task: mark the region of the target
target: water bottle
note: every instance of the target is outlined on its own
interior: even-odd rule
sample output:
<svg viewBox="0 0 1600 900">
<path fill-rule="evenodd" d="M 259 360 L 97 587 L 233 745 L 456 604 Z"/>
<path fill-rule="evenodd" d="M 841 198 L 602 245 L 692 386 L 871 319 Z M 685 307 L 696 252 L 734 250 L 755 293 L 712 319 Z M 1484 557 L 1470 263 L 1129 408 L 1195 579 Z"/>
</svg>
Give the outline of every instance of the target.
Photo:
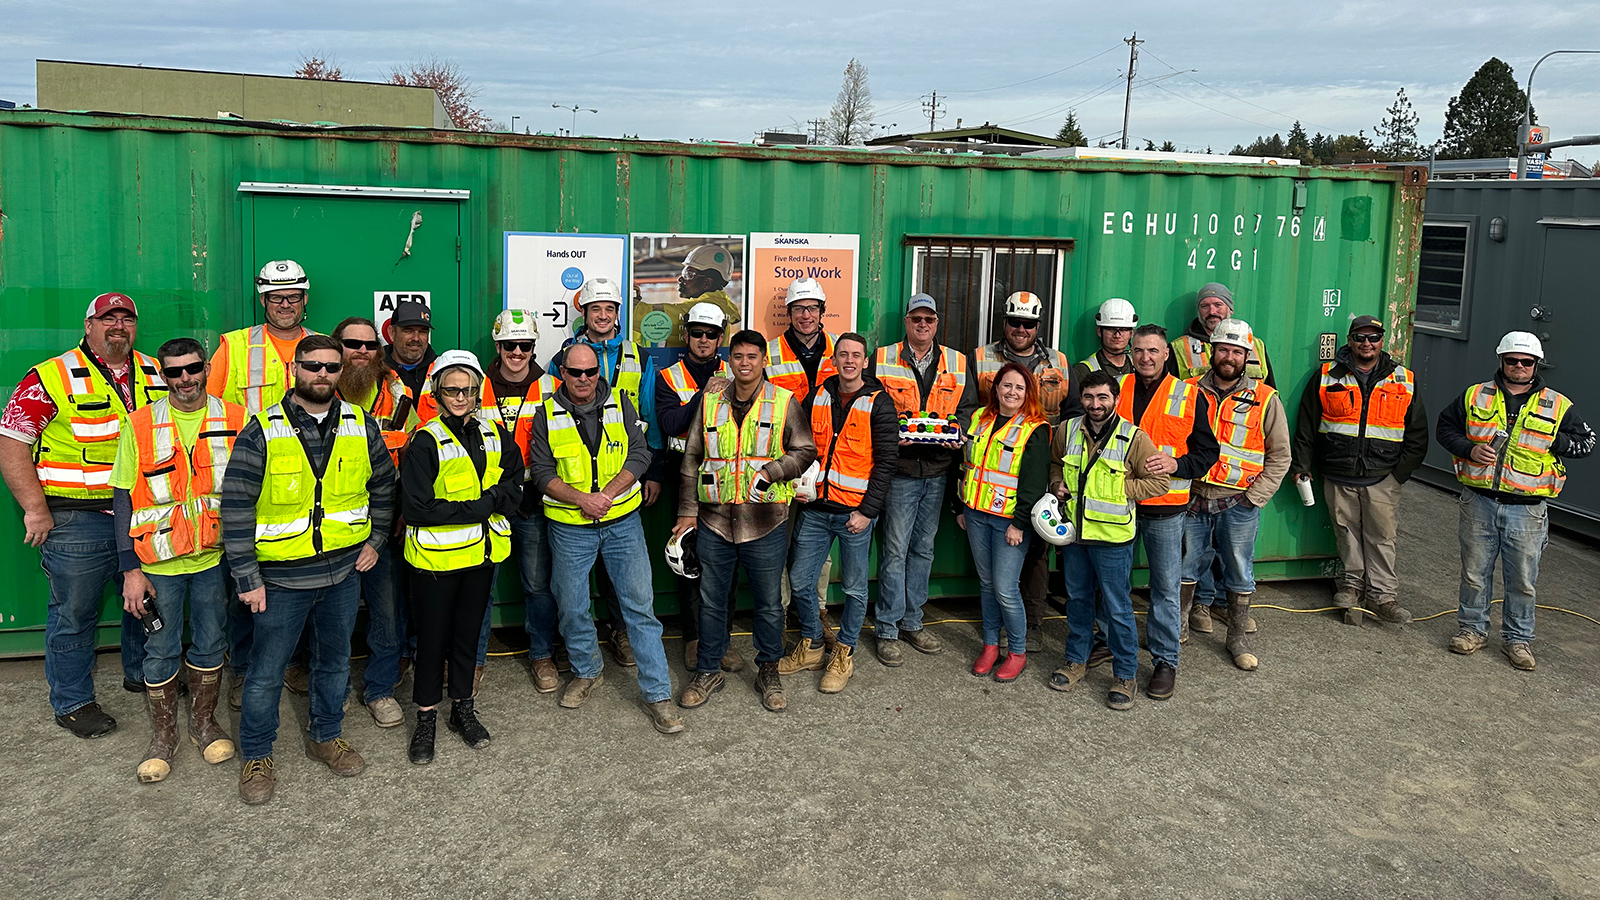
<svg viewBox="0 0 1600 900">
<path fill-rule="evenodd" d="M 1311 480 L 1308 478 L 1296 478 L 1296 485 L 1302 504 L 1307 507 L 1315 506 L 1315 498 Z"/>
</svg>

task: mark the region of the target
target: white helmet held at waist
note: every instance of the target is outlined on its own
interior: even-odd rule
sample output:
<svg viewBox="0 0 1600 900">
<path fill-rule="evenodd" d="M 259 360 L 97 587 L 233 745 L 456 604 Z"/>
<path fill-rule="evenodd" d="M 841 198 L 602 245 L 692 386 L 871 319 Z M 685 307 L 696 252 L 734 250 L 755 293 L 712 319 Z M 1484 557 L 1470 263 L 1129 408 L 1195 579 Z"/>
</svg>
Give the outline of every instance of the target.
<svg viewBox="0 0 1600 900">
<path fill-rule="evenodd" d="M 1509 353 L 1523 353 L 1542 360 L 1544 356 L 1540 339 L 1532 333 L 1520 331 L 1513 331 L 1507 333 L 1499 342 L 1496 351 L 1497 356 Z"/>
<path fill-rule="evenodd" d="M 484 378 L 484 371 L 475 354 L 469 351 L 456 349 L 446 351 L 438 355 L 430 367 L 428 377 L 432 390 L 437 394 L 439 379 L 448 369 L 458 367 L 466 368 L 475 374 L 480 381 Z"/>
<path fill-rule="evenodd" d="M 720 307 L 713 303 L 703 301 L 695 303 L 684 317 L 685 328 L 696 325 L 710 326 L 724 331 L 726 327 L 726 315 Z"/>
<path fill-rule="evenodd" d="M 788 287 L 785 302 L 786 307 L 802 300 L 815 300 L 821 303 L 826 303 L 826 296 L 820 284 L 814 278 L 795 278 Z"/>
<path fill-rule="evenodd" d="M 1132 304 L 1127 300 L 1120 298 L 1110 298 L 1102 303 L 1095 316 L 1096 327 L 1127 328 L 1135 328 L 1138 323 L 1138 317 Z"/>
<path fill-rule="evenodd" d="M 492 331 L 493 341 L 537 340 L 538 336 L 537 317 L 531 311 L 520 309 L 505 309 L 496 316 Z"/>
<path fill-rule="evenodd" d="M 601 275 L 586 281 L 583 285 L 576 299 L 577 305 L 580 309 L 585 307 L 594 302 L 610 302 L 615 303 L 621 308 L 624 299 L 621 287 L 614 281 Z"/>
<path fill-rule="evenodd" d="M 1042 319 L 1042 304 L 1037 295 L 1026 291 L 1020 291 L 1011 294 L 1005 301 L 1005 316 L 1037 320 Z"/>
<path fill-rule="evenodd" d="M 1033 506 L 1031 520 L 1036 533 L 1044 540 L 1052 545 L 1061 546 L 1073 543 L 1077 537 L 1074 525 L 1063 518 L 1056 495 L 1046 492 Z"/>
<path fill-rule="evenodd" d="M 277 260 L 269 262 L 262 267 L 256 279 L 257 295 L 279 290 L 309 290 L 308 278 L 303 268 L 294 260 Z"/>
<path fill-rule="evenodd" d="M 732 257 L 728 250 L 715 244 L 702 244 L 692 249 L 685 257 L 684 267 L 701 271 L 716 271 L 724 282 L 731 280 L 732 268 Z"/>
<path fill-rule="evenodd" d="M 670 539 L 665 548 L 665 558 L 672 571 L 678 576 L 689 579 L 698 579 L 702 573 L 697 553 L 696 527 L 691 527 Z"/>
<path fill-rule="evenodd" d="M 1234 318 L 1228 318 L 1220 321 L 1213 331 L 1211 337 L 1211 344 L 1228 344 L 1244 348 L 1248 351 L 1253 348 L 1253 333 L 1248 323 L 1243 320 Z"/>
</svg>

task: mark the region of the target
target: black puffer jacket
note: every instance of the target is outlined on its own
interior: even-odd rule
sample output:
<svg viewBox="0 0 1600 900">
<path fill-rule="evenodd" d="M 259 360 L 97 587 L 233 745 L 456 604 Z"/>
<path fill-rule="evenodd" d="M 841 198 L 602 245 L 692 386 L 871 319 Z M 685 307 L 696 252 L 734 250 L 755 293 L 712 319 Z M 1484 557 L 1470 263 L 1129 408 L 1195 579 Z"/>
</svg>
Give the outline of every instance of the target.
<svg viewBox="0 0 1600 900">
<path fill-rule="evenodd" d="M 1406 481 L 1423 462 L 1429 446 L 1429 425 L 1420 394 L 1414 390 L 1405 415 L 1403 439 L 1399 442 L 1364 436 L 1358 437 L 1317 431 L 1323 412 L 1320 389 L 1321 377 L 1314 374 L 1302 395 L 1293 440 L 1291 475 L 1309 474 L 1313 466 L 1320 475 L 1335 480 L 1374 481 L 1391 474 L 1400 482 Z M 1347 344 L 1337 351 L 1330 375 L 1340 379 L 1353 371 L 1353 358 Z M 1380 385 L 1399 365 L 1384 351 L 1367 384 Z M 1363 426 L 1371 412 L 1368 390 L 1360 389 L 1361 397 L 1354 399 L 1363 406 Z"/>
</svg>

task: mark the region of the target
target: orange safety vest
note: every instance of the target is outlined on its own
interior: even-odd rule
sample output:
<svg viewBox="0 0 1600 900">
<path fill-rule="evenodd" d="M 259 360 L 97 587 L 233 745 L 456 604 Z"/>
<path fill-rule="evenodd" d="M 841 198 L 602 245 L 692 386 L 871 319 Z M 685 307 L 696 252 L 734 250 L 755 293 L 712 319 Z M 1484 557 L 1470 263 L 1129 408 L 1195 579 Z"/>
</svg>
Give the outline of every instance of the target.
<svg viewBox="0 0 1600 900">
<path fill-rule="evenodd" d="M 684 360 L 680 360 L 662 372 L 662 376 L 678 398 L 680 407 L 692 401 L 701 388 L 688 369 Z M 687 426 L 681 434 L 668 436 L 667 440 L 669 448 L 680 453 L 686 451 L 688 430 Z M 727 361 L 719 359 L 719 363 L 714 377 L 733 378 Z"/>
<path fill-rule="evenodd" d="M 854 400 L 846 412 L 844 423 L 836 435 L 833 425 L 833 397 L 825 387 L 819 387 L 812 402 L 811 423 L 813 440 L 819 451 L 823 472 L 818 481 L 818 498 L 851 507 L 859 506 L 864 499 L 874 462 L 871 417 L 873 403 L 878 392 L 863 390 Z"/>
<path fill-rule="evenodd" d="M 767 363 L 764 373 L 767 381 L 802 398 L 810 393 L 830 376 L 838 374 L 832 359 L 836 337 L 824 331 L 821 336 L 823 343 L 822 354 L 814 380 L 807 380 L 804 366 L 790 347 L 784 334 L 772 339 L 767 344 Z"/>
<path fill-rule="evenodd" d="M 409 418 L 410 407 L 415 403 L 410 388 L 391 372 L 386 371 L 382 381 L 377 386 L 376 395 L 371 408 L 363 410 L 376 421 L 392 460 L 397 469 L 400 463 L 400 454 L 408 442 L 410 434 L 405 428 L 405 420 Z M 340 394 L 340 399 L 348 403 L 349 399 Z M 402 400 L 412 401 L 402 405 Z"/>
<path fill-rule="evenodd" d="M 1415 391 L 1412 375 L 1408 369 L 1399 365 L 1365 395 L 1354 373 L 1347 371 L 1343 377 L 1333 378 L 1330 373 L 1336 363 L 1327 363 L 1322 366 L 1319 388 L 1319 397 L 1322 411 L 1318 429 L 1320 433 L 1337 434 L 1356 439 L 1378 440 L 1399 443 L 1404 439 L 1406 416 Z"/>
<path fill-rule="evenodd" d="M 1057 350 L 1046 347 L 1046 362 L 1033 370 L 1040 392 L 1040 401 L 1050 423 L 1054 425 L 1059 417 L 1059 409 L 1069 390 L 1071 365 L 1064 354 Z M 994 378 L 1009 360 L 1001 351 L 999 341 L 976 349 L 974 359 L 981 401 L 986 403 L 992 400 L 989 393 Z"/>
<path fill-rule="evenodd" d="M 1264 412 L 1277 390 L 1257 380 L 1250 388 L 1235 391 L 1220 399 L 1210 391 L 1205 391 L 1210 400 L 1209 420 L 1219 443 L 1219 459 L 1202 480 L 1210 484 L 1246 490 L 1264 470 L 1265 452 Z M 1188 382 L 1202 390 L 1198 377 Z"/>
<path fill-rule="evenodd" d="M 58 413 L 46 424 L 33 449 L 33 457 L 43 493 L 49 496 L 110 501 L 113 492 L 108 481 L 118 452 L 118 440 L 130 410 L 150 405 L 167 394 L 156 360 L 136 351 L 131 354 L 129 383 L 131 406 L 82 349 L 77 347 L 32 368 Z"/>
<path fill-rule="evenodd" d="M 560 383 L 552 376 L 545 374 L 533 380 L 519 405 L 513 408 L 508 399 L 504 407 L 495 395 L 491 379 L 485 378 L 482 385 L 481 410 L 486 418 L 500 425 L 511 434 L 523 457 L 525 482 L 532 479 L 532 470 L 528 467 L 531 459 L 531 436 L 534 420 L 545 399 L 555 393 Z"/>
<path fill-rule="evenodd" d="M 916 369 L 901 362 L 905 346 L 903 342 L 878 348 L 874 362 L 875 375 L 893 400 L 900 415 L 910 417 L 928 416 L 946 418 L 954 414 L 965 388 L 967 377 L 967 361 L 965 355 L 949 347 L 937 347 L 936 374 L 925 403 L 922 399 Z"/>
<path fill-rule="evenodd" d="M 133 510 L 130 532 L 137 555 L 143 563 L 154 564 L 221 547 L 220 523 L 221 479 L 237 437 L 249 415 L 244 407 L 208 396 L 206 413 L 193 448 L 185 453 L 167 398 L 129 414 L 128 425 L 137 448 L 138 474 L 130 495 Z"/>
<path fill-rule="evenodd" d="M 1137 373 L 1130 373 L 1121 379 L 1116 413 L 1123 419 L 1139 426 L 1161 450 L 1176 459 L 1187 453 L 1187 438 L 1192 433 L 1200 390 L 1192 384 L 1164 374 L 1140 421 L 1133 423 L 1132 412 Z M 1190 480 L 1172 477 L 1168 494 L 1143 503 L 1152 506 L 1185 505 L 1189 502 Z"/>
</svg>

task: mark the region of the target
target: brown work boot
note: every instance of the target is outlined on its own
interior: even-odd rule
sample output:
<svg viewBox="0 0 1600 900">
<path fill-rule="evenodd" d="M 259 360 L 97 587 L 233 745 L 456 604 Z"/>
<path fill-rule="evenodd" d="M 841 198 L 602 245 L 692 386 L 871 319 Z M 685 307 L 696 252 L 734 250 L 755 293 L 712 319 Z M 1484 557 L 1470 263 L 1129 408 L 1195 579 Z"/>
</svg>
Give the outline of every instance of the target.
<svg viewBox="0 0 1600 900">
<path fill-rule="evenodd" d="M 1451 652 L 1463 655 L 1469 655 L 1486 646 L 1488 637 L 1482 633 L 1470 628 L 1461 628 L 1448 644 Z"/>
<path fill-rule="evenodd" d="M 1180 585 L 1180 632 L 1179 639 L 1181 645 L 1189 640 L 1190 629 L 1193 621 L 1194 597 L 1198 584 L 1185 582 Z M 1201 633 L 1209 633 L 1209 616 L 1206 623 L 1208 627 Z"/>
<path fill-rule="evenodd" d="M 603 683 L 603 672 L 592 678 L 575 677 L 569 682 L 557 704 L 563 708 L 574 709 L 581 707 L 588 698 L 594 689 Z"/>
<path fill-rule="evenodd" d="M 813 644 L 811 639 L 802 637 L 788 654 L 778 661 L 778 670 L 781 675 L 791 675 L 801 671 L 814 671 L 824 669 L 825 663 L 823 646 Z"/>
<path fill-rule="evenodd" d="M 1086 664 L 1086 668 L 1092 669 L 1111 661 L 1114 657 L 1108 645 L 1102 641 L 1096 640 L 1092 645 Z"/>
<path fill-rule="evenodd" d="M 842 691 L 853 673 L 853 648 L 838 641 L 825 671 L 819 682 L 818 690 L 823 693 L 838 693 Z"/>
<path fill-rule="evenodd" d="M 671 700 L 662 700 L 644 704 L 651 718 L 653 726 L 657 731 L 663 734 L 674 734 L 683 731 L 686 727 L 682 717 L 673 706 Z"/>
<path fill-rule="evenodd" d="M 1155 666 L 1151 677 L 1146 687 L 1147 696 L 1154 700 L 1167 700 L 1175 693 L 1176 669 L 1170 665 L 1158 662 Z"/>
<path fill-rule="evenodd" d="M 1504 642 L 1501 649 L 1503 653 L 1515 668 L 1525 671 L 1531 671 L 1535 669 L 1536 661 L 1527 642 L 1520 641 Z"/>
<path fill-rule="evenodd" d="M 1357 588 L 1346 586 L 1342 586 L 1335 590 L 1332 600 L 1334 606 L 1341 609 L 1349 609 L 1357 607 L 1360 601 L 1360 593 Z"/>
<path fill-rule="evenodd" d="M 351 777 L 361 774 L 366 767 L 365 760 L 341 737 L 325 742 L 307 741 L 305 747 L 307 756 L 312 759 L 323 762 L 336 774 L 342 777 Z"/>
<path fill-rule="evenodd" d="M 1051 689 L 1063 692 L 1069 692 L 1086 676 L 1087 668 L 1086 664 L 1068 662 L 1059 667 L 1050 675 L 1047 683 Z"/>
<path fill-rule="evenodd" d="M 1184 617 L 1187 631 L 1204 634 L 1211 634 L 1214 630 L 1214 622 L 1211 607 L 1204 604 L 1193 604 L 1193 589 L 1198 585 L 1183 585 L 1184 589 L 1190 591 L 1190 605 L 1188 615 Z M 1183 639 L 1180 635 L 1180 644 Z"/>
<path fill-rule="evenodd" d="M 721 671 L 714 673 L 698 673 L 684 689 L 677 700 L 679 706 L 685 708 L 696 708 L 704 705 L 709 699 L 711 694 L 721 691 L 725 685 L 725 679 Z"/>
<path fill-rule="evenodd" d="M 914 630 L 903 630 L 899 632 L 899 639 L 919 652 L 926 654 L 936 654 L 942 651 L 943 645 L 941 641 L 924 628 Z"/>
<path fill-rule="evenodd" d="M 1258 659 L 1252 652 L 1246 637 L 1247 631 L 1247 624 L 1251 619 L 1249 612 L 1251 603 L 1252 594 L 1230 592 L 1228 594 L 1229 610 L 1226 646 L 1236 666 L 1242 670 L 1253 671 L 1258 668 Z"/>
<path fill-rule="evenodd" d="M 761 693 L 762 706 L 769 711 L 783 712 L 787 706 L 777 662 L 760 663 L 754 687 Z"/>
<path fill-rule="evenodd" d="M 259 805 L 272 799 L 275 785 L 274 763 L 271 756 L 259 759 L 244 760 L 239 789 L 241 800 L 250 805 Z"/>
<path fill-rule="evenodd" d="M 1134 699 L 1136 692 L 1136 681 L 1131 679 L 1115 679 L 1108 692 L 1107 699 L 1107 706 L 1111 709 L 1121 711 L 1131 709 L 1134 704 Z"/>
<path fill-rule="evenodd" d="M 1227 626 L 1231 616 L 1227 602 L 1219 602 L 1210 607 L 1210 615 L 1214 622 Z M 1251 614 L 1246 619 L 1245 633 L 1250 634 L 1257 634 L 1257 622 Z"/>
<path fill-rule="evenodd" d="M 215 711 L 220 693 L 220 667 L 208 670 L 201 670 L 189 665 L 189 681 L 191 689 L 191 709 L 189 721 L 190 740 L 201 750 L 203 757 L 207 763 L 215 764 L 236 757 L 236 748 L 221 725 L 215 719 Z"/>
<path fill-rule="evenodd" d="M 620 667 L 634 667 L 636 662 L 628 634 L 624 629 L 613 629 L 610 634 L 608 645 L 615 661 Z"/>
<path fill-rule="evenodd" d="M 1403 625 L 1411 623 L 1413 619 L 1411 612 L 1400 605 L 1397 601 L 1391 600 L 1377 604 L 1373 611 L 1380 621 L 1390 624 Z"/>
<path fill-rule="evenodd" d="M 292 664 L 286 668 L 283 679 L 285 688 L 295 695 L 302 696 L 308 695 L 309 689 L 309 678 L 310 672 L 307 666 Z"/>
<path fill-rule="evenodd" d="M 138 780 L 143 783 L 161 782 L 168 775 L 177 744 L 177 681 L 174 677 L 161 686 L 146 686 L 146 697 L 152 728 L 151 740 L 137 771 Z"/>
<path fill-rule="evenodd" d="M 551 693 L 557 690 L 559 683 L 559 675 L 552 659 L 547 658 L 533 660 L 531 664 L 532 677 L 537 693 Z"/>
<path fill-rule="evenodd" d="M 746 663 L 742 656 L 730 643 L 720 663 L 720 670 L 727 672 L 736 672 L 740 671 L 745 667 Z"/>
</svg>

